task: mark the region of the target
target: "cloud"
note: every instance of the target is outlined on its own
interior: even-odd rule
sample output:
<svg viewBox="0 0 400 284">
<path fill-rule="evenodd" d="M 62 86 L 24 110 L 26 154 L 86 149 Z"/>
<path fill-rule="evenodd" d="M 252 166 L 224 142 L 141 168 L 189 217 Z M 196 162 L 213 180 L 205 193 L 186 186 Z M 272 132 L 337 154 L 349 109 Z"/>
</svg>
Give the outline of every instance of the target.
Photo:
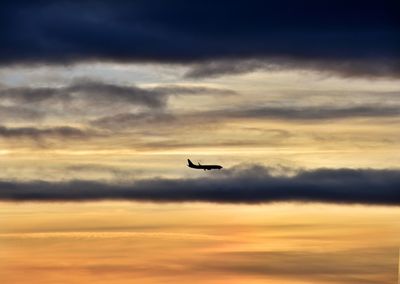
<svg viewBox="0 0 400 284">
<path fill-rule="evenodd" d="M 247 73 L 258 71 L 296 70 L 319 71 L 327 74 L 336 75 L 347 78 L 350 77 L 357 77 L 378 78 L 383 77 L 397 79 L 400 75 L 400 60 L 394 58 L 392 59 L 385 58 L 377 59 L 368 59 L 364 60 L 358 59 L 352 59 L 342 60 L 318 58 L 304 59 L 272 58 L 268 58 L 264 60 L 247 59 L 241 60 L 222 60 L 208 61 L 191 65 L 184 77 L 191 79 L 213 78 L 217 77 Z"/>
<path fill-rule="evenodd" d="M 79 93 L 79 98 L 89 96 L 93 101 L 102 100 L 106 101 L 110 103 L 115 100 L 119 100 L 123 102 L 137 104 L 155 108 L 164 107 L 166 103 L 166 96 L 161 92 L 148 90 L 134 86 L 123 86 L 106 83 L 100 81 L 80 80 L 65 88 L 65 91 L 69 93 Z"/>
<path fill-rule="evenodd" d="M 170 85 L 166 85 L 164 86 L 160 86 L 152 88 L 150 88 L 150 90 L 164 94 L 177 95 L 177 96 L 182 95 L 198 95 L 202 94 L 209 95 L 237 95 L 237 92 L 233 90 L 225 88 L 218 88 L 198 86 L 188 86 Z"/>
<path fill-rule="evenodd" d="M 103 200 L 128 200 L 158 202 L 205 202 L 228 203 L 247 203 L 252 204 L 288 201 L 293 202 L 319 202 L 348 204 L 385 205 L 400 205 L 400 172 L 396 170 L 340 169 L 319 169 L 311 171 L 301 171 L 293 176 L 275 176 L 265 167 L 255 165 L 248 167 L 236 167 L 212 173 L 202 178 L 184 179 L 169 179 L 159 178 L 138 180 L 130 184 L 124 183 L 119 184 L 83 181 L 55 182 L 34 181 L 30 182 L 6 181 L 0 181 L 0 200 L 7 201 L 80 201 Z"/>
<path fill-rule="evenodd" d="M 38 139 L 54 137 L 61 138 L 87 138 L 95 134 L 78 128 L 66 126 L 56 127 L 43 128 L 31 127 L 12 127 L 0 126 L 0 137 L 5 138 L 23 138 Z"/>
<path fill-rule="evenodd" d="M 121 101 L 127 103 L 142 105 L 153 108 L 165 107 L 167 96 L 178 95 L 194 95 L 205 94 L 212 95 L 216 94 L 223 95 L 233 95 L 237 93 L 233 90 L 221 88 L 214 88 L 198 86 L 190 86 L 168 85 L 149 88 L 143 88 L 131 85 L 132 86 L 120 85 L 82 78 L 74 80 L 71 84 L 60 87 L 29 87 L 7 88 L 0 88 L 0 99 L 16 103 L 37 103 L 55 100 L 66 103 L 75 100 L 87 100 L 94 104 L 101 102 L 112 103 L 116 101 Z"/>
<path fill-rule="evenodd" d="M 129 168 L 123 168 L 115 166 L 96 164 L 84 163 L 82 164 L 71 165 L 64 167 L 63 171 L 68 177 L 79 175 L 87 178 L 87 176 L 91 174 L 97 176 L 101 175 L 102 179 L 105 179 L 106 177 L 110 177 L 110 179 L 119 180 L 130 180 L 136 176 L 144 173 L 144 171 L 137 169 L 133 170 Z"/>
<path fill-rule="evenodd" d="M 110 114 L 125 112 L 151 111 L 158 112 L 166 108 L 168 100 L 171 96 L 183 96 L 216 95 L 222 96 L 231 95 L 236 95 L 235 91 L 225 88 L 215 88 L 200 86 L 160 85 L 153 87 L 140 87 L 132 85 L 122 85 L 83 78 L 73 80 L 71 83 L 62 86 L 42 87 L 0 87 L 0 117 L 5 121 L 29 121 L 42 119 L 53 116 L 60 118 L 68 117 L 74 119 L 78 117 L 97 117 L 105 113 Z"/>
<path fill-rule="evenodd" d="M 297 107 L 277 106 L 271 107 L 267 106 L 255 107 L 250 108 L 232 109 L 223 110 L 214 112 L 214 116 L 219 116 L 231 118 L 248 118 L 267 119 L 269 118 L 274 119 L 297 120 L 313 120 L 336 119 L 358 118 L 363 117 L 392 117 L 400 115 L 400 110 L 398 106 L 372 105 L 357 105 L 345 107 L 332 107 L 321 105 L 323 106 L 311 106 Z M 213 112 L 210 112 L 211 117 Z"/>
<path fill-rule="evenodd" d="M 175 0 L 166 2 L 157 0 L 128 2 L 124 1 L 111 2 L 98 0 L 83 3 L 76 1 L 43 1 L 36 3 L 25 1 L 5 1 L 0 13 L 2 41 L 0 57 L 0 64 L 31 63 L 66 63 L 82 61 L 95 61 L 180 63 L 189 64 L 205 61 L 247 59 L 283 59 L 283 67 L 288 61 L 318 68 L 351 70 L 351 74 L 379 76 L 399 76 L 399 45 L 397 13 L 399 7 L 397 1 L 351 1 L 337 1 L 330 5 L 314 0 L 296 2 L 287 0 L 278 2 L 264 1 L 190 1 Z M 358 63 L 369 68 L 353 68 Z M 386 71 L 381 72 L 382 66 Z"/>
<path fill-rule="evenodd" d="M 16 103 L 44 103 L 55 102 L 71 104 L 74 101 L 85 101 L 92 104 L 107 103 L 112 103 L 116 101 L 135 104 L 150 107 L 157 108 L 165 106 L 166 98 L 162 92 L 148 90 L 134 86 L 122 86 L 103 82 L 84 79 L 79 79 L 66 86 L 60 87 L 30 87 L 10 88 L 1 90 L 0 99 L 7 100 Z"/>
<path fill-rule="evenodd" d="M 164 112 L 146 112 L 142 113 L 123 113 L 110 116 L 106 116 L 98 119 L 96 119 L 90 122 L 93 126 L 101 128 L 117 130 L 126 129 L 133 129 L 141 131 L 145 131 L 151 127 L 160 126 L 167 126 L 174 127 L 176 126 L 177 118 L 175 115 Z"/>
<path fill-rule="evenodd" d="M 1 122 L 8 122 L 6 121 L 18 122 L 36 120 L 40 120 L 44 118 L 44 114 L 37 110 L 22 106 L 4 106 L 0 105 L 0 118 Z"/>
<path fill-rule="evenodd" d="M 154 112 L 132 113 L 121 113 L 92 120 L 90 124 L 96 127 L 115 130 L 128 129 L 143 131 L 154 129 L 154 127 L 162 127 L 162 129 L 157 129 L 157 131 L 187 127 L 200 124 L 205 127 L 215 127 L 218 125 L 234 119 L 256 119 L 260 120 L 273 119 L 284 120 L 307 121 L 336 120 L 340 119 L 363 118 L 373 118 L 398 117 L 400 114 L 400 109 L 398 106 L 386 105 L 358 105 L 342 107 L 332 107 L 325 105 L 320 106 L 263 106 L 251 107 L 229 108 L 217 110 L 203 111 L 184 113 Z"/>
</svg>

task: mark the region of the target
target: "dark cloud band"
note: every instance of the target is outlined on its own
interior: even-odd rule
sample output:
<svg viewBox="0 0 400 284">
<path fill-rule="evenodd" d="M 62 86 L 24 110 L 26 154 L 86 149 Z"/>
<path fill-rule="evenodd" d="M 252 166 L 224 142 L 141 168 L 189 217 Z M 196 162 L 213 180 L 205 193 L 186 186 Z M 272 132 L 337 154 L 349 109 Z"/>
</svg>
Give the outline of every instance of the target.
<svg viewBox="0 0 400 284">
<path fill-rule="evenodd" d="M 213 173 L 203 178 L 187 179 L 153 179 L 139 180 L 131 184 L 116 184 L 82 181 L 58 182 L 26 182 L 4 181 L 0 182 L 0 200 L 7 201 L 82 201 L 105 200 L 126 200 L 160 202 L 205 202 L 228 203 L 247 203 L 252 204 L 288 201 L 293 202 L 319 202 L 348 204 L 385 205 L 400 205 L 400 172 L 396 170 L 329 169 L 322 169 L 311 171 L 303 171 L 294 176 L 272 176 L 267 168 L 259 166 L 243 167 Z"/>
<path fill-rule="evenodd" d="M 0 31 L 2 38 L 0 49 L 0 64 L 23 63 L 63 63 L 96 60 L 126 62 L 149 62 L 194 63 L 206 60 L 258 59 L 283 58 L 286 63 L 295 62 L 309 66 L 316 62 L 314 67 L 338 69 L 340 66 L 354 74 L 399 76 L 399 25 L 397 12 L 399 7 L 398 1 L 336 1 L 328 5 L 324 2 L 314 0 L 302 1 L 192 1 L 188 2 L 180 0 L 164 1 L 155 0 L 147 1 L 45 1 L 33 2 L 23 1 L 5 1 L 0 12 Z M 190 75 L 201 76 L 205 73 L 198 70 Z M 352 68 L 355 64 L 369 68 Z M 236 72 L 235 68 L 227 68 Z"/>
</svg>

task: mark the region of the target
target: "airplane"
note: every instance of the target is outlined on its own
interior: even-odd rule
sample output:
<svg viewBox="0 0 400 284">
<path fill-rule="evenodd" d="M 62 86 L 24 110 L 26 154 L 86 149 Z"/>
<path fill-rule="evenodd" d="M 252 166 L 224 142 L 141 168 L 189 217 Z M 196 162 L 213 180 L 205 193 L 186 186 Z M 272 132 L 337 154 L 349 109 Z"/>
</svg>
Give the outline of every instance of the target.
<svg viewBox="0 0 400 284">
<path fill-rule="evenodd" d="M 218 165 L 201 165 L 199 162 L 198 165 L 193 164 L 190 159 L 186 160 L 188 161 L 188 167 L 195 169 L 203 169 L 204 171 L 208 170 L 217 169 L 219 170 L 223 168 L 222 166 Z"/>
</svg>

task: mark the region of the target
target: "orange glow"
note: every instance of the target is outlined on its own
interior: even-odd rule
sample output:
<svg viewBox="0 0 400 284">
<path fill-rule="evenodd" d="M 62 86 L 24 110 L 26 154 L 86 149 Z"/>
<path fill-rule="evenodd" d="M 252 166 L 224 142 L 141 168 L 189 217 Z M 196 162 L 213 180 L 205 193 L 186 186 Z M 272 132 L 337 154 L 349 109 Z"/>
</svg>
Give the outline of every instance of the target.
<svg viewBox="0 0 400 284">
<path fill-rule="evenodd" d="M 115 202 L 99 202 L 95 203 L 25 203 L 19 204 L 3 203 L 0 207 L 3 217 L 0 238 L 1 253 L 0 277 L 4 283 L 165 283 L 358 283 L 363 280 L 379 283 L 394 283 L 396 278 L 400 227 L 399 208 L 351 206 L 284 204 L 251 206 L 243 205 L 181 204 L 168 204 L 162 205 L 143 203 Z"/>
</svg>

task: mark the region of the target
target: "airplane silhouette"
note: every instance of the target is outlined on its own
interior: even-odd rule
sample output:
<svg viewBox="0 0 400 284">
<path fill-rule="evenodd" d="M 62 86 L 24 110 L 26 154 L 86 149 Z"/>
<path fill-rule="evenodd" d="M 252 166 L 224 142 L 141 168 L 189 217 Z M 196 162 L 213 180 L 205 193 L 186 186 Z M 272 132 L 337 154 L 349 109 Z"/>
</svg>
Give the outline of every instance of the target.
<svg viewBox="0 0 400 284">
<path fill-rule="evenodd" d="M 203 169 L 204 171 L 208 170 L 217 169 L 219 170 L 223 168 L 222 166 L 218 165 L 201 165 L 199 162 L 198 165 L 193 164 L 190 159 L 186 160 L 188 161 L 188 167 L 195 169 Z"/>
</svg>

